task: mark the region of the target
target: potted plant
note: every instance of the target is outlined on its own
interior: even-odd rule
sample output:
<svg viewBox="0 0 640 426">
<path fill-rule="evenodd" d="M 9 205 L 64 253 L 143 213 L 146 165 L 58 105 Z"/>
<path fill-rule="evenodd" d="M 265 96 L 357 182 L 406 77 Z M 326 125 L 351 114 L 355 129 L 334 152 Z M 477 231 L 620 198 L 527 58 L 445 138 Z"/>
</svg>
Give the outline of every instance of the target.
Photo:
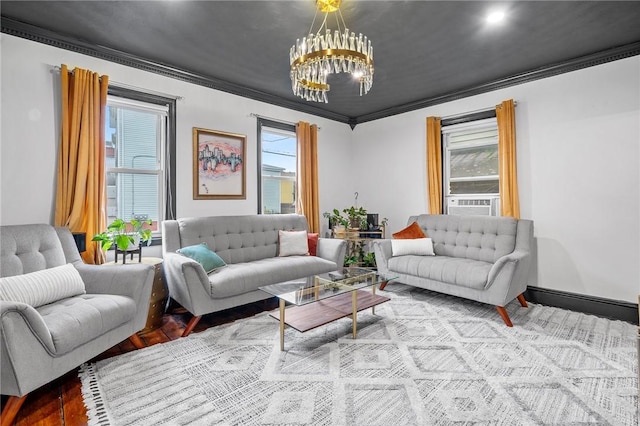
<svg viewBox="0 0 640 426">
<path fill-rule="evenodd" d="M 357 266 L 358 264 L 358 257 L 355 255 L 346 255 L 344 259 L 344 266 L 347 267 Z"/>
<path fill-rule="evenodd" d="M 362 266 L 366 268 L 368 268 L 375 269 L 377 265 L 376 264 L 375 253 L 373 252 L 368 252 L 367 254 L 366 252 L 362 258 Z"/>
<path fill-rule="evenodd" d="M 357 208 L 353 206 L 343 209 L 343 211 L 347 216 L 348 220 L 348 226 L 352 229 L 358 229 L 362 228 L 366 229 L 368 225 L 367 224 L 367 211 L 362 207 Z"/>
<path fill-rule="evenodd" d="M 329 228 L 334 230 L 335 233 L 343 233 L 345 229 L 349 226 L 349 220 L 343 216 L 341 214 L 339 210 L 334 208 L 331 212 L 324 212 L 323 217 L 327 218 L 329 222 Z"/>
<path fill-rule="evenodd" d="M 112 223 L 108 225 L 106 230 L 93 236 L 92 241 L 100 242 L 102 250 L 109 250 L 115 244 L 118 250 L 123 251 L 133 250 L 138 248 L 141 242 L 146 242 L 148 246 L 152 240 L 152 231 L 144 226 L 153 224 L 151 219 L 141 220 L 132 219 L 129 223 L 122 219 L 116 218 Z"/>
</svg>

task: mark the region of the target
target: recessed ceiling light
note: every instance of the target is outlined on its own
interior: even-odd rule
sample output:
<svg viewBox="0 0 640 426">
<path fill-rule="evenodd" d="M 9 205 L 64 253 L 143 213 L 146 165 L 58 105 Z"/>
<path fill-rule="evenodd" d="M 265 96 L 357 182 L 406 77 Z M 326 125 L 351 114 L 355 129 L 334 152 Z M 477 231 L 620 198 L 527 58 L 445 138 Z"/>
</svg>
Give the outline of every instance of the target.
<svg viewBox="0 0 640 426">
<path fill-rule="evenodd" d="M 503 21 L 505 16 L 504 12 L 500 11 L 492 11 L 487 17 L 487 22 L 493 24 L 499 23 L 499 22 Z"/>
</svg>

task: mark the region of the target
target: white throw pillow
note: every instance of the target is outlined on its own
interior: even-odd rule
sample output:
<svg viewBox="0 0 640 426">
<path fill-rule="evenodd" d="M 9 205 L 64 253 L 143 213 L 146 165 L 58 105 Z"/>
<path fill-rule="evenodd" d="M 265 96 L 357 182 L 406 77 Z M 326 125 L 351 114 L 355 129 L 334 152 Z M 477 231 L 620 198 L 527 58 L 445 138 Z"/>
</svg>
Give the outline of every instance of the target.
<svg viewBox="0 0 640 426">
<path fill-rule="evenodd" d="M 285 231 L 279 230 L 279 256 L 308 255 L 309 253 L 307 234 L 306 230 L 298 231 Z"/>
<path fill-rule="evenodd" d="M 21 275 L 0 278 L 0 300 L 19 302 L 27 304 L 33 307 L 37 307 L 57 301 L 66 298 L 86 293 L 85 286 L 79 273 L 72 264 L 68 264 Z"/>
<path fill-rule="evenodd" d="M 426 255 L 433 256 L 435 255 L 431 238 L 420 238 L 416 239 L 392 239 L 392 256 L 411 255 Z"/>
</svg>

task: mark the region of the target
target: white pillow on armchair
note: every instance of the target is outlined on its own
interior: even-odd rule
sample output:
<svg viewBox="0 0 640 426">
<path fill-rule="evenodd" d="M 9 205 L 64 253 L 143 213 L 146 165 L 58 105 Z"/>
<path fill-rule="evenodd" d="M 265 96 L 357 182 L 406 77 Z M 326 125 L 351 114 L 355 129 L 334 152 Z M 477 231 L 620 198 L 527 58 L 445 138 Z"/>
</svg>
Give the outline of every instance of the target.
<svg viewBox="0 0 640 426">
<path fill-rule="evenodd" d="M 0 278 L 0 300 L 18 302 L 27 304 L 33 307 L 37 307 L 70 297 L 86 293 L 85 285 L 79 273 L 72 264 L 68 264 L 60 266 L 46 269 L 30 273 Z"/>
</svg>

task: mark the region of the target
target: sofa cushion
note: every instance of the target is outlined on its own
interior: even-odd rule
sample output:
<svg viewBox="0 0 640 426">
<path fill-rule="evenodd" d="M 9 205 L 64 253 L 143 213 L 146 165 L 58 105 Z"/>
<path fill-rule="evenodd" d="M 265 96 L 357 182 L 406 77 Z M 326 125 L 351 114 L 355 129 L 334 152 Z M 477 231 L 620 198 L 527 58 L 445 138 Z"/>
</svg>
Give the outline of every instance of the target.
<svg viewBox="0 0 640 426">
<path fill-rule="evenodd" d="M 45 269 L 38 271 L 20 275 L 0 278 L 0 300 L 19 302 L 27 304 L 34 307 L 38 307 L 47 304 L 66 298 L 85 293 L 85 285 L 79 273 L 72 264 L 67 264 L 61 266 Z"/>
<path fill-rule="evenodd" d="M 277 257 L 258 260 L 248 263 L 229 264 L 223 269 L 215 274 L 209 275 L 209 286 L 207 290 L 213 298 L 225 298 L 257 290 L 261 286 L 282 282 L 317 274 L 324 273 L 336 270 L 337 266 L 334 262 L 314 256 L 290 256 L 288 257 Z"/>
<path fill-rule="evenodd" d="M 484 289 L 488 282 L 488 277 L 492 264 L 487 262 L 463 258 L 457 258 L 445 256 L 420 256 L 408 255 L 406 256 L 391 257 L 388 264 L 389 270 L 393 273 L 405 274 L 456 285 L 477 289 Z"/>
<path fill-rule="evenodd" d="M 393 239 L 407 239 L 426 238 L 425 234 L 417 222 L 414 221 L 409 225 L 405 228 L 397 232 L 392 234 Z"/>
<path fill-rule="evenodd" d="M 60 240 L 53 226 L 45 224 L 30 224 L 28 225 L 9 225 L 0 227 L 0 276 L 6 277 L 28 273 L 64 265 L 68 263 Z"/>
<path fill-rule="evenodd" d="M 307 231 L 289 231 L 279 230 L 279 256 L 283 257 L 287 256 L 308 255 L 309 253 L 307 234 Z"/>
<path fill-rule="evenodd" d="M 86 294 L 62 300 L 51 304 L 45 305 L 37 309 L 50 332 L 54 345 L 56 355 L 62 355 L 94 339 L 119 326 L 132 320 L 136 313 L 136 305 L 134 300 L 125 296 L 101 294 Z"/>
<path fill-rule="evenodd" d="M 226 266 L 226 264 L 223 259 L 218 256 L 215 252 L 211 251 L 206 243 L 202 243 L 178 249 L 177 252 L 196 261 L 202 265 L 206 272 L 208 274 L 219 268 Z"/>
<path fill-rule="evenodd" d="M 392 256 L 413 255 L 427 255 L 431 256 L 435 255 L 433 248 L 433 244 L 431 238 L 418 238 L 414 239 L 409 239 L 391 240 L 392 246 Z"/>
<path fill-rule="evenodd" d="M 317 233 L 308 233 L 307 236 L 308 241 L 309 255 L 314 256 L 318 255 L 317 254 L 317 247 L 319 238 L 319 234 Z"/>
</svg>

